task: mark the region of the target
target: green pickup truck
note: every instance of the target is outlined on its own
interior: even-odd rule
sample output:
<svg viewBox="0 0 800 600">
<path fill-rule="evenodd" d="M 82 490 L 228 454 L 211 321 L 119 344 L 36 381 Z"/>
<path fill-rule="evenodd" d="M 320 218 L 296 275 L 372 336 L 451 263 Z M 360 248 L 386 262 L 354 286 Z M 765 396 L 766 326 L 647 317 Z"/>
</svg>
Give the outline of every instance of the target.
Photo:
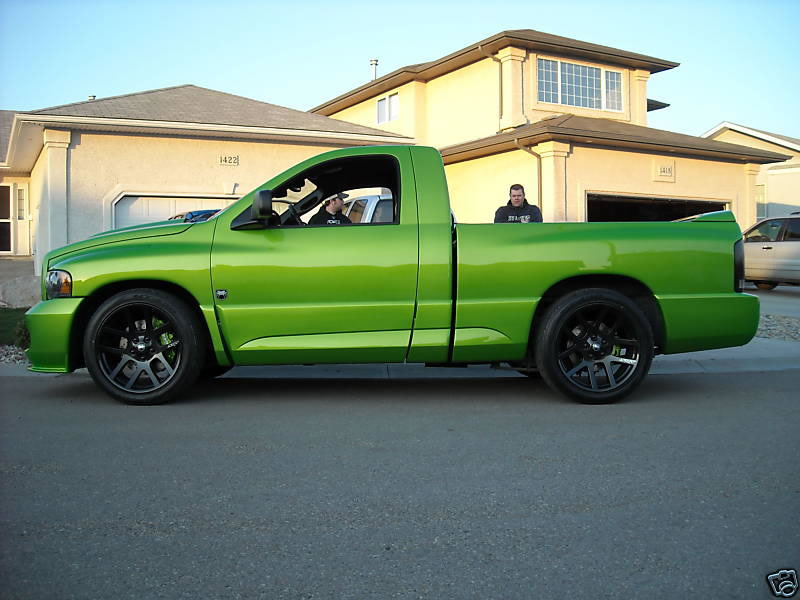
<svg viewBox="0 0 800 600">
<path fill-rule="evenodd" d="M 730 211 L 710 213 L 680 222 L 612 223 L 454 224 L 441 155 L 433 148 L 394 146 L 341 149 L 311 158 L 278 175 L 204 223 L 164 222 L 103 233 L 49 252 L 43 261 L 42 300 L 25 315 L 32 338 L 28 356 L 36 372 L 68 372 L 85 365 L 97 384 L 115 398 L 131 404 L 160 404 L 191 388 L 198 379 L 216 377 L 236 365 L 411 362 L 439 366 L 496 363 L 542 379 L 553 388 L 583 403 L 608 403 L 626 396 L 642 382 L 654 356 L 747 344 L 756 331 L 759 314 L 758 298 L 742 293 L 743 263 L 741 232 Z M 370 196 L 391 200 L 386 219 L 333 226 L 308 223 L 335 198 Z"/>
</svg>

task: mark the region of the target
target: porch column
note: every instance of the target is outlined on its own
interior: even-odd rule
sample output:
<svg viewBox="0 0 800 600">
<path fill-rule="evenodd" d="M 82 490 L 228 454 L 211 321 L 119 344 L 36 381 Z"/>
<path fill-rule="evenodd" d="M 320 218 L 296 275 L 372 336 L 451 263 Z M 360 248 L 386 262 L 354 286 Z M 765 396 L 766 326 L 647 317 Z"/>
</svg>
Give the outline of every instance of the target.
<svg viewBox="0 0 800 600">
<path fill-rule="evenodd" d="M 71 131 L 45 129 L 43 133 L 43 147 L 40 159 L 44 161 L 44 177 L 39 217 L 36 254 L 34 263 L 36 274 L 41 273 L 42 263 L 45 254 L 51 250 L 68 243 L 67 186 L 67 152 L 71 139 Z"/>
<path fill-rule="evenodd" d="M 554 141 L 540 143 L 534 149 L 541 157 L 542 198 L 541 203 L 544 222 L 555 222 L 566 221 L 568 216 L 567 205 L 567 168 L 566 161 L 571 149 L 570 144 Z"/>
<path fill-rule="evenodd" d="M 756 188 L 757 178 L 761 170 L 761 164 L 746 163 L 744 166 L 744 177 L 745 181 L 744 190 L 744 194 L 737 197 L 735 204 L 732 209 L 742 230 L 755 223 L 757 219 L 757 207 Z"/>
<path fill-rule="evenodd" d="M 502 112 L 500 122 L 500 130 L 504 131 L 526 123 L 523 108 L 523 65 L 526 55 L 525 50 L 508 46 L 496 54 L 501 63 L 502 83 Z"/>
<path fill-rule="evenodd" d="M 631 86 L 630 99 L 631 105 L 630 109 L 631 117 L 631 123 L 642 126 L 647 126 L 648 113 L 647 112 L 647 83 L 650 76 L 650 72 L 645 70 L 638 69 L 632 71 L 630 76 Z"/>
</svg>

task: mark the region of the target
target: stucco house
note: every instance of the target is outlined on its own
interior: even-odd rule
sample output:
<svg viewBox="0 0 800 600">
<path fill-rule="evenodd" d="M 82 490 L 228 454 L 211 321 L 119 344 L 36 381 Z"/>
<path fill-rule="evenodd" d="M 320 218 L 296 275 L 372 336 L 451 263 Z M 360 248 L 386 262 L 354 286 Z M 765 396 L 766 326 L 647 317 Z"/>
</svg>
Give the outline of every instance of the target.
<svg viewBox="0 0 800 600">
<path fill-rule="evenodd" d="M 190 208 L 222 208 L 273 175 L 306 158 L 330 149 L 356 145 L 414 143 L 406 136 L 191 85 L 186 85 L 108 98 L 96 99 L 28 112 L 0 111 L 0 230 L 0 255 L 33 256 L 37 274 L 44 254 L 51 249 L 104 230 L 164 219 Z"/>
<path fill-rule="evenodd" d="M 648 112 L 669 105 L 647 97 L 648 79 L 679 64 L 671 61 L 527 29 L 502 32 L 430 62 L 403 67 L 315 107 L 311 112 L 405 135 L 440 149 L 445 161 L 452 205 L 459 222 L 490 222 L 497 206 L 506 201 L 510 183 L 525 184 L 528 200 L 539 205 L 546 221 L 575 221 L 672 219 L 712 210 L 731 208 L 744 228 L 756 219 L 756 184 L 764 165 L 789 159 L 783 149 L 759 147 L 680 134 L 647 127 Z"/>
<path fill-rule="evenodd" d="M 785 216 L 800 209 L 800 139 L 779 134 L 771 133 L 729 122 L 723 122 L 703 134 L 704 138 L 747 146 L 789 155 L 788 159 L 783 162 L 762 165 L 756 177 L 756 215 L 758 219 Z"/>
</svg>

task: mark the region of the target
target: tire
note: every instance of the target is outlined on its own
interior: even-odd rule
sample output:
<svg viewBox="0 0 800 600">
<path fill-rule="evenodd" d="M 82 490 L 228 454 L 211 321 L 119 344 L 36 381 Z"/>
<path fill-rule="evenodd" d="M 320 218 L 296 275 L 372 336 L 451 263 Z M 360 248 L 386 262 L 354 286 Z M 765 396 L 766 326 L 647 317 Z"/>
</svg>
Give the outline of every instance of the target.
<svg viewBox="0 0 800 600">
<path fill-rule="evenodd" d="M 603 404 L 618 401 L 633 392 L 649 371 L 654 352 L 653 335 L 649 321 L 643 312 L 632 300 L 613 290 L 602 288 L 589 288 L 572 292 L 560 298 L 548 308 L 536 335 L 535 354 L 539 372 L 550 387 L 582 403 L 589 404 Z"/>
<path fill-rule="evenodd" d="M 760 290 L 769 291 L 775 288 L 779 284 L 765 281 L 757 281 L 753 284 Z"/>
<path fill-rule="evenodd" d="M 127 404 L 142 405 L 153 405 L 165 403 L 188 389 L 196 380 L 205 358 L 202 331 L 192 309 L 183 301 L 168 293 L 156 289 L 139 288 L 118 293 L 101 304 L 89 321 L 84 335 L 83 348 L 85 363 L 92 378 L 109 395 Z"/>
</svg>

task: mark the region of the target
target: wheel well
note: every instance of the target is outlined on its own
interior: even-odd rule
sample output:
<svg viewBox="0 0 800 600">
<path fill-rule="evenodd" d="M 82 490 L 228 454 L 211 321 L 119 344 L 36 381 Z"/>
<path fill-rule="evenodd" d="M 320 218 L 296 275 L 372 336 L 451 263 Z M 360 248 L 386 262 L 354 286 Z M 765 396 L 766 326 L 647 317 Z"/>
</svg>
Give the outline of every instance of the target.
<svg viewBox="0 0 800 600">
<path fill-rule="evenodd" d="M 91 317 L 100 305 L 113 295 L 130 289 L 145 288 L 157 289 L 171 294 L 183 300 L 193 311 L 196 317 L 202 325 L 202 329 L 205 333 L 208 357 L 213 357 L 213 347 L 203 314 L 195 297 L 184 288 L 175 284 L 159 280 L 129 280 L 109 284 L 98 289 L 81 303 L 73 321 L 70 336 L 70 347 L 69 362 L 71 370 L 85 366 L 83 356 L 83 334 Z"/>
<path fill-rule="evenodd" d="M 532 356 L 532 342 L 534 332 L 538 330 L 538 326 L 546 310 L 550 306 L 559 298 L 576 290 L 588 288 L 604 288 L 616 291 L 626 296 L 632 300 L 640 307 L 650 323 L 657 354 L 664 345 L 665 331 L 663 316 L 659 305 L 650 289 L 640 281 L 630 277 L 618 275 L 585 275 L 574 277 L 560 281 L 549 288 L 542 297 L 536 308 L 531 327 L 531 340 L 529 344 L 528 355 Z"/>
</svg>

